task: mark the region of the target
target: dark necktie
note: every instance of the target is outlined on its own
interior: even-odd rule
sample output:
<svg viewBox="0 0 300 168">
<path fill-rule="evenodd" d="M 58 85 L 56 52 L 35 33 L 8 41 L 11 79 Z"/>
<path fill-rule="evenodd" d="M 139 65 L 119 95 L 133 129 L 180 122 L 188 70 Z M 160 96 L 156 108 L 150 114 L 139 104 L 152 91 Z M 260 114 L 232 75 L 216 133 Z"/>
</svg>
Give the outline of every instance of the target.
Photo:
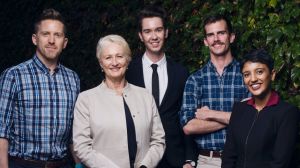
<svg viewBox="0 0 300 168">
<path fill-rule="evenodd" d="M 158 75 L 157 70 L 158 65 L 156 64 L 152 64 L 151 66 L 153 70 L 152 77 L 152 93 L 156 103 L 157 107 L 159 107 L 159 79 Z"/>
<path fill-rule="evenodd" d="M 123 97 L 125 111 L 126 121 L 127 130 L 128 148 L 129 154 L 130 168 L 134 168 L 134 164 L 136 156 L 137 150 L 136 135 L 134 122 L 132 118 L 130 110 L 125 101 Z"/>
</svg>

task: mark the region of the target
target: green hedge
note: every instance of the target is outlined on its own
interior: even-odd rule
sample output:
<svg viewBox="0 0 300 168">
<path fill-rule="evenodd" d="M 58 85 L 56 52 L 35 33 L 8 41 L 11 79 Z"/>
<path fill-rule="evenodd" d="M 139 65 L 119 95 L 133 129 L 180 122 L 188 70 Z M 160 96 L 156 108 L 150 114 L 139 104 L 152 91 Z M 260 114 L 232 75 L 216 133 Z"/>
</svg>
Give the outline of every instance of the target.
<svg viewBox="0 0 300 168">
<path fill-rule="evenodd" d="M 245 1 L 241 0 L 227 1 L 207 0 L 209 1 L 191 0 L 182 1 L 176 0 L 152 1 L 129 0 L 94 0 L 82 1 L 78 0 L 40 1 L 32 0 L 22 1 L 12 0 L 1 4 L 0 20 L 3 26 L 0 27 L 1 58 L 0 67 L 1 72 L 8 67 L 23 61 L 31 57 L 34 51 L 34 47 L 31 42 L 32 25 L 35 18 L 44 8 L 53 7 L 60 11 L 65 16 L 68 23 L 68 31 L 69 43 L 67 48 L 63 53 L 62 61 L 67 65 L 79 73 L 82 83 L 82 90 L 88 89 L 98 84 L 101 80 L 101 76 L 95 54 L 96 44 L 99 38 L 105 35 L 113 33 L 122 35 L 127 39 L 135 55 L 143 53 L 143 46 L 139 41 L 136 30 L 137 23 L 136 18 L 138 12 L 145 4 L 154 3 L 163 5 L 167 10 L 170 16 L 169 28 L 170 34 L 167 44 L 166 52 L 178 61 L 186 65 L 192 72 L 201 67 L 206 61 L 209 55 L 207 49 L 203 44 L 203 39 L 202 22 L 204 17 L 213 13 L 221 13 L 225 14 L 232 20 L 237 36 L 235 43 L 233 45 L 233 52 L 236 57 L 239 58 L 253 48 L 265 48 L 273 55 L 276 61 L 275 67 L 278 72 L 277 79 L 274 83 L 275 88 L 290 102 L 300 107 L 300 32 L 300 5 L 299 0 L 282 1 L 270 0 L 255 0 Z"/>
</svg>

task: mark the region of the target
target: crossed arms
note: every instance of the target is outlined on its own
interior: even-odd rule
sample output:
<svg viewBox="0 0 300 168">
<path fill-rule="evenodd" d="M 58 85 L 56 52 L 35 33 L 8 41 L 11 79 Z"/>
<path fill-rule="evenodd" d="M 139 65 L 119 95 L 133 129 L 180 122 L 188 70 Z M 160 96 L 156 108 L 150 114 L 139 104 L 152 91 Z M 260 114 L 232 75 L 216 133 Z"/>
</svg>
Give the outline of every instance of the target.
<svg viewBox="0 0 300 168">
<path fill-rule="evenodd" d="M 208 106 L 204 106 L 196 110 L 195 115 L 193 119 L 189 120 L 183 128 L 184 133 L 188 135 L 197 134 L 202 134 L 209 133 L 225 128 L 228 124 L 230 119 L 231 113 L 232 112 L 227 112 L 212 110 L 207 107 Z"/>
</svg>

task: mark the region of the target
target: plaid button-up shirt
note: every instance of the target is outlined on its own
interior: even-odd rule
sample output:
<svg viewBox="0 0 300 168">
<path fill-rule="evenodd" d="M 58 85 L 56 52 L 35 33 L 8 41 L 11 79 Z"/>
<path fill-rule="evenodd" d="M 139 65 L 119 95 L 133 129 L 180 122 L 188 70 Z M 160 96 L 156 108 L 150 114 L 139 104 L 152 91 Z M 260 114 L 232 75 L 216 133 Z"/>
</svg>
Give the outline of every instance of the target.
<svg viewBox="0 0 300 168">
<path fill-rule="evenodd" d="M 0 78 L 0 137 L 8 139 L 9 143 L 9 155 L 26 159 L 47 160 L 59 159 L 65 157 L 70 143 L 71 137 L 73 114 L 73 109 L 79 90 L 80 84 L 79 79 L 76 73 L 59 64 L 53 75 L 50 75 L 49 71 L 45 65 L 35 55 L 33 58 L 25 62 L 4 71 Z"/>
<path fill-rule="evenodd" d="M 191 119 L 195 118 L 196 109 L 203 106 L 207 106 L 211 109 L 220 111 L 231 112 L 234 101 L 239 101 L 247 97 L 248 97 L 248 91 L 246 87 L 243 82 L 242 74 L 240 72 L 240 64 L 234 59 L 230 64 L 225 67 L 222 75 L 220 76 L 211 61 L 210 61 L 202 68 L 191 75 L 187 80 L 184 92 L 183 101 L 180 113 L 180 121 L 183 126 L 188 123 Z M 211 133 L 198 135 L 194 136 L 199 148 L 207 150 L 223 150 L 225 142 L 226 134 L 226 129 L 222 129 Z"/>
</svg>

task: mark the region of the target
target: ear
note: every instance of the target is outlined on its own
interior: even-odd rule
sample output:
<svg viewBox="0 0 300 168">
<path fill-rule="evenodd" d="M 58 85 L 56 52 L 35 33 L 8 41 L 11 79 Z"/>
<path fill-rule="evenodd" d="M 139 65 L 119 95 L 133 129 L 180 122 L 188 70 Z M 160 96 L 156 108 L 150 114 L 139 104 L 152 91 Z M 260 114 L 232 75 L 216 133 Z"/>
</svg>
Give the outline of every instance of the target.
<svg viewBox="0 0 300 168">
<path fill-rule="evenodd" d="M 140 31 L 138 34 L 141 41 L 142 42 L 144 42 L 142 35 L 142 33 Z"/>
<path fill-rule="evenodd" d="M 207 45 L 208 47 L 208 43 L 206 38 L 204 38 L 203 41 L 206 47 Z"/>
<path fill-rule="evenodd" d="M 235 39 L 235 33 L 231 33 L 230 36 L 230 43 L 233 43 Z"/>
<path fill-rule="evenodd" d="M 65 38 L 64 40 L 64 44 L 63 48 L 66 48 L 68 42 L 68 38 Z"/>
<path fill-rule="evenodd" d="M 169 38 L 168 37 L 168 29 L 166 29 L 165 32 L 165 39 Z"/>
<path fill-rule="evenodd" d="M 276 71 L 273 69 L 271 73 L 271 80 L 274 81 L 276 76 Z"/>
<path fill-rule="evenodd" d="M 32 41 L 35 46 L 37 45 L 37 35 L 36 34 L 32 34 Z"/>
</svg>

